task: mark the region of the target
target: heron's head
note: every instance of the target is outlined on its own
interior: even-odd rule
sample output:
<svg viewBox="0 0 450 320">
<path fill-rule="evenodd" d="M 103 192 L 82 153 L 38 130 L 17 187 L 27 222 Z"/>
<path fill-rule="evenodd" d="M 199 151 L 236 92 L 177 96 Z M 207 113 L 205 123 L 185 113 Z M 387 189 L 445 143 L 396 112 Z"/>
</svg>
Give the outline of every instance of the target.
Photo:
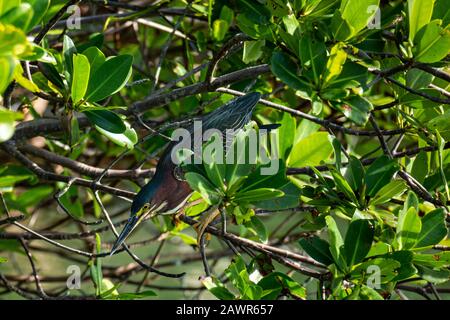
<svg viewBox="0 0 450 320">
<path fill-rule="evenodd" d="M 161 214 L 171 214 L 176 212 L 188 199 L 192 192 L 187 182 L 179 179 L 174 166 L 168 159 L 171 157 L 169 152 L 169 156 L 165 156 L 161 159 L 153 179 L 139 191 L 133 200 L 130 211 L 130 216 L 123 229 L 113 246 L 111 250 L 111 255 L 120 247 L 141 222 Z"/>
<path fill-rule="evenodd" d="M 160 208 L 161 203 L 155 196 L 158 186 L 155 182 L 151 181 L 151 182 L 141 189 L 139 193 L 135 197 L 132 203 L 130 212 L 130 216 L 123 229 L 113 246 L 111 250 L 111 255 L 118 249 L 141 222 L 145 220 L 153 217 L 157 215 Z"/>
</svg>

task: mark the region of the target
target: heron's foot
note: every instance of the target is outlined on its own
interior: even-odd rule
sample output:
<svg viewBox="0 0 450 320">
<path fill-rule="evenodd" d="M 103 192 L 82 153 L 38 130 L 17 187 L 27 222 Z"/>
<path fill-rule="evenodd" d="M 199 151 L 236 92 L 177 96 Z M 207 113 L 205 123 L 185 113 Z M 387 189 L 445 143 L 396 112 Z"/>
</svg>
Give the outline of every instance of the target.
<svg viewBox="0 0 450 320">
<path fill-rule="evenodd" d="M 184 210 L 181 211 L 172 216 L 172 222 L 176 228 L 177 226 L 178 228 L 178 225 L 182 223 L 181 219 L 180 218 L 183 214 L 184 216 Z"/>
<path fill-rule="evenodd" d="M 200 245 L 201 239 L 205 231 L 208 226 L 220 213 L 218 209 L 217 208 L 213 208 L 207 212 L 200 220 L 200 221 L 193 225 L 193 227 L 195 230 L 197 234 L 197 244 Z M 210 240 L 210 234 L 206 234 L 206 240 Z"/>
</svg>

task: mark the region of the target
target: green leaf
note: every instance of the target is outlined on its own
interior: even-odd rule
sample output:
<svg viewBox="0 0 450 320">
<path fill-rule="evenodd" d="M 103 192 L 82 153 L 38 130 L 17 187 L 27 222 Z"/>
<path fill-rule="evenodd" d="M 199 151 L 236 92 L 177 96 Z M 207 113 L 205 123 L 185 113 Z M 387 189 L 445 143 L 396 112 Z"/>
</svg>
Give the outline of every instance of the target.
<svg viewBox="0 0 450 320">
<path fill-rule="evenodd" d="M 106 60 L 106 62 L 101 65 L 92 76 L 90 80 L 86 95 L 86 100 L 92 102 L 100 101 L 112 95 L 120 90 L 126 83 L 131 75 L 133 59 L 132 55 L 120 55 Z"/>
<path fill-rule="evenodd" d="M 245 14 L 245 16 L 253 22 L 257 24 L 264 24 L 268 23 L 271 16 L 270 12 L 265 6 L 261 4 L 256 1 L 248 0 L 238 0 L 239 9 Z"/>
<path fill-rule="evenodd" d="M 288 2 L 284 0 L 267 0 L 265 4 L 267 8 L 271 11 L 272 15 L 278 17 L 283 17 L 289 14 L 290 10 L 290 6 Z"/>
<path fill-rule="evenodd" d="M 420 89 L 425 88 L 431 83 L 433 79 L 433 75 L 419 69 L 411 69 L 407 71 L 406 78 L 406 85 L 411 88 L 414 89 Z"/>
<path fill-rule="evenodd" d="M 343 0 L 340 7 L 339 11 L 340 11 L 343 19 L 348 22 L 352 29 L 355 34 L 366 27 L 376 14 L 376 10 L 379 6 L 379 0 Z"/>
<path fill-rule="evenodd" d="M 422 219 L 422 227 L 417 239 L 417 243 L 414 245 L 418 248 L 425 247 L 437 244 L 447 236 L 448 231 L 446 227 L 445 219 L 446 215 L 442 208 L 438 208 L 427 213 Z"/>
<path fill-rule="evenodd" d="M 367 80 L 368 76 L 368 72 L 366 68 L 359 64 L 351 61 L 347 60 L 342 69 L 341 73 L 328 84 L 326 88 L 333 89 L 340 89 L 340 90 L 344 89 L 357 87 L 366 85 Z"/>
<path fill-rule="evenodd" d="M 306 299 L 306 289 L 286 274 L 279 272 L 271 272 L 260 280 L 258 284 L 263 290 L 263 294 L 261 299 L 268 300 L 274 300 L 278 298 L 281 292 L 287 293 L 295 298 L 300 299 Z"/>
<path fill-rule="evenodd" d="M 365 125 L 368 119 L 370 111 L 373 110 L 373 105 L 365 98 L 358 95 L 354 95 L 343 100 L 344 104 L 340 107 L 345 116 L 347 117 L 357 124 L 363 126 Z"/>
<path fill-rule="evenodd" d="M 340 42 L 332 46 L 330 53 L 324 73 L 323 79 L 324 83 L 323 82 L 323 87 L 341 74 L 345 62 L 347 57 L 347 53 L 344 49 L 344 44 Z"/>
<path fill-rule="evenodd" d="M 35 93 L 40 91 L 39 87 L 33 82 L 23 75 L 24 71 L 21 64 L 17 64 L 15 69 L 14 72 L 14 79 L 19 85 L 28 90 Z"/>
<path fill-rule="evenodd" d="M 46 185 L 41 185 L 43 186 L 39 186 L 32 188 L 30 188 L 22 193 L 17 197 L 16 201 L 20 203 L 20 205 L 26 208 L 29 207 L 34 206 L 51 195 L 53 191 L 53 187 Z"/>
<path fill-rule="evenodd" d="M 361 282 L 368 282 L 368 277 L 377 277 L 380 284 L 390 283 L 398 274 L 397 270 L 401 268 L 401 263 L 398 261 L 389 257 L 380 257 L 378 258 L 371 259 L 357 266 L 351 271 L 350 275 L 350 279 L 357 279 Z"/>
<path fill-rule="evenodd" d="M 33 12 L 33 16 L 29 24 L 29 26 L 27 30 L 28 31 L 33 27 L 40 23 L 47 11 L 50 5 L 50 0 L 24 0 L 32 6 Z"/>
<path fill-rule="evenodd" d="M 69 83 L 71 83 L 72 76 L 73 72 L 73 55 L 77 53 L 76 47 L 75 46 L 72 40 L 69 36 L 65 35 L 64 34 L 63 43 L 63 53 L 65 72 L 69 79 Z"/>
<path fill-rule="evenodd" d="M 228 22 L 221 19 L 218 19 L 214 21 L 213 26 L 213 36 L 216 41 L 222 41 L 224 38 L 228 30 L 229 26 Z"/>
<path fill-rule="evenodd" d="M 379 6 L 379 0 L 342 0 L 339 10 L 332 19 L 332 28 L 336 39 L 342 41 L 350 38 L 359 33 L 362 29 L 366 28 L 375 15 Z"/>
<path fill-rule="evenodd" d="M 242 59 L 244 63 L 248 64 L 248 63 L 256 61 L 261 57 L 263 52 L 262 49 L 264 48 L 265 44 L 265 40 L 259 40 L 257 41 L 246 41 L 244 42 L 243 55 Z"/>
<path fill-rule="evenodd" d="M 15 7 L 19 6 L 21 2 L 21 0 L 0 0 L 0 16 L 1 16 L 8 11 Z"/>
<path fill-rule="evenodd" d="M 15 120 L 21 119 L 22 118 L 22 114 L 18 112 L 11 111 L 7 109 L 0 106 L 0 142 L 3 142 L 8 140 L 13 136 L 15 129 Z"/>
<path fill-rule="evenodd" d="M 384 300 L 384 298 L 374 289 L 370 287 L 365 285 L 361 285 L 359 296 L 361 300 Z"/>
<path fill-rule="evenodd" d="M 58 88 L 60 89 L 64 89 L 64 83 L 61 77 L 61 76 L 57 70 L 52 64 L 48 63 L 38 63 L 40 69 L 43 75 L 53 84 Z"/>
<path fill-rule="evenodd" d="M 260 201 L 252 203 L 258 208 L 268 210 L 284 210 L 297 207 L 299 204 L 301 191 L 299 187 L 298 188 L 294 183 L 289 182 L 282 186 L 277 188 L 285 194 L 283 196 L 267 200 Z"/>
<path fill-rule="evenodd" d="M 296 128 L 296 121 L 294 117 L 289 114 L 285 112 L 281 121 L 281 125 L 277 132 L 278 136 L 278 149 L 279 147 L 278 153 L 283 160 L 287 160 L 294 143 Z"/>
<path fill-rule="evenodd" d="M 362 261 L 367 255 L 370 250 L 372 243 L 374 235 L 374 230 L 373 226 L 369 220 L 363 219 L 358 219 L 351 222 L 347 231 L 344 244 L 344 250 L 347 263 L 348 266 L 352 266 Z"/>
<path fill-rule="evenodd" d="M 380 189 L 370 201 L 371 206 L 372 205 L 376 205 L 385 203 L 389 201 L 393 198 L 402 194 L 406 189 L 406 184 L 404 180 L 392 180 L 387 184 Z"/>
<path fill-rule="evenodd" d="M 332 153 L 333 149 L 331 144 L 328 138 L 328 133 L 324 132 L 316 132 L 303 139 L 298 142 L 293 148 L 290 155 L 289 160 L 289 165 L 297 167 L 312 166 L 319 165 L 323 161 L 328 160 Z"/>
<path fill-rule="evenodd" d="M 298 241 L 300 245 L 310 257 L 319 262 L 325 265 L 329 265 L 333 263 L 333 257 L 330 251 L 330 246 L 328 242 L 316 236 L 311 237 L 303 238 Z"/>
<path fill-rule="evenodd" d="M 408 249 L 413 248 L 416 243 L 418 239 L 419 234 L 421 230 L 421 221 L 419 217 L 415 208 L 411 206 L 406 212 L 402 211 L 399 217 L 397 227 L 395 244 L 398 250 L 404 249 Z"/>
<path fill-rule="evenodd" d="M 219 188 L 223 191 L 226 189 L 225 184 L 226 167 L 225 165 L 221 163 L 217 163 L 216 161 L 205 161 L 205 157 L 203 157 L 205 171 L 207 176 L 214 185 Z M 213 160 L 215 156 L 215 154 L 214 153 L 211 155 Z M 204 151 L 205 153 L 205 148 Z"/>
<path fill-rule="evenodd" d="M 74 54 L 73 57 L 73 72 L 71 94 L 73 103 L 76 104 L 83 99 L 87 89 L 89 81 L 90 71 L 90 65 L 87 57 L 81 54 Z"/>
<path fill-rule="evenodd" d="M 416 34 L 422 27 L 430 22 L 432 16 L 434 4 L 435 0 L 408 0 L 408 12 L 409 34 L 409 40 L 412 42 Z"/>
<path fill-rule="evenodd" d="M 77 52 L 83 52 L 90 48 L 95 47 L 100 50 L 102 48 L 104 41 L 104 35 L 101 33 L 94 33 L 89 36 L 89 40 L 84 43 L 77 45 Z"/>
<path fill-rule="evenodd" d="M 403 213 L 405 213 L 407 212 L 409 208 L 414 207 L 416 210 L 416 212 L 419 208 L 419 201 L 417 196 L 413 191 L 409 191 L 407 195 L 406 201 L 404 203 Z"/>
<path fill-rule="evenodd" d="M 11 55 L 14 57 L 18 57 L 26 53 L 29 49 L 29 45 L 26 36 L 22 30 L 11 25 L 4 25 L 0 23 L 0 56 L 4 56 Z"/>
<path fill-rule="evenodd" d="M 228 278 L 232 283 L 239 291 L 241 294 L 245 292 L 249 286 L 250 281 L 247 269 L 244 261 L 241 256 L 235 256 L 230 264 L 226 270 L 225 268 L 225 273 Z"/>
<path fill-rule="evenodd" d="M 367 195 L 372 197 L 384 186 L 389 183 L 391 179 L 394 174 L 398 169 L 398 165 L 396 161 L 392 159 L 385 155 L 383 155 L 375 160 L 372 164 L 367 170 L 365 176 L 365 180 L 367 187 Z"/>
<path fill-rule="evenodd" d="M 268 239 L 268 233 L 266 228 L 263 222 L 256 216 L 252 216 L 250 220 L 251 221 L 245 222 L 245 226 L 253 230 L 258 237 L 261 242 L 263 243 L 267 243 Z"/>
<path fill-rule="evenodd" d="M 18 6 L 10 10 L 0 17 L 0 23 L 10 24 L 26 32 L 28 29 L 32 20 L 33 14 L 33 9 L 31 5 L 27 3 L 23 3 Z"/>
<path fill-rule="evenodd" d="M 214 187 L 206 178 L 199 174 L 194 172 L 187 172 L 185 175 L 186 180 L 192 189 L 200 193 L 203 199 L 209 204 L 215 204 L 219 201 L 220 197 L 217 191 Z"/>
<path fill-rule="evenodd" d="M 450 278 L 450 271 L 448 270 L 442 269 L 444 270 L 438 270 L 422 266 L 416 265 L 417 268 L 419 276 L 425 280 L 434 284 L 442 284 L 448 282 Z"/>
<path fill-rule="evenodd" d="M 124 122 L 125 128 L 126 128 L 124 132 L 122 133 L 113 133 L 104 129 L 96 125 L 97 126 L 95 126 L 98 131 L 109 139 L 113 142 L 122 147 L 126 147 L 129 149 L 133 149 L 134 145 L 138 142 L 138 137 L 136 131 L 132 128 L 131 127 L 128 122 Z"/>
<path fill-rule="evenodd" d="M 308 71 L 303 71 L 304 75 L 308 77 L 317 86 L 321 86 L 321 74 L 325 68 L 327 59 L 326 56 L 326 47 L 324 42 L 314 37 L 309 35 L 305 35 L 300 39 L 299 44 L 299 52 L 301 64 L 303 69 Z"/>
<path fill-rule="evenodd" d="M 0 70 L 3 70 L 0 74 L 0 96 L 8 86 L 12 80 L 16 64 L 16 63 L 11 57 L 5 56 L 0 56 Z"/>
<path fill-rule="evenodd" d="M 444 251 L 442 252 L 431 254 L 414 254 L 413 258 L 413 262 L 416 264 L 421 264 L 419 265 L 424 266 L 434 268 L 446 268 L 450 266 L 450 252 L 448 251 Z"/>
<path fill-rule="evenodd" d="M 363 166 L 359 159 L 353 156 L 350 156 L 348 166 L 344 176 L 350 186 L 354 191 L 358 191 L 361 187 L 363 184 L 365 173 L 364 167 Z"/>
<path fill-rule="evenodd" d="M 115 297 L 115 299 L 124 300 L 128 300 L 141 299 L 149 297 L 154 297 L 158 295 L 153 291 L 151 290 L 146 290 L 138 293 L 118 293 Z"/>
<path fill-rule="evenodd" d="M 210 292 L 219 299 L 222 300 L 234 300 L 235 296 L 218 280 L 215 278 L 207 277 L 201 280 L 202 283 L 207 289 Z"/>
<path fill-rule="evenodd" d="M 220 13 L 220 19 L 225 20 L 230 26 L 233 22 L 234 16 L 234 11 L 228 7 L 229 6 L 224 5 L 221 10 Z"/>
<path fill-rule="evenodd" d="M 5 263 L 9 260 L 7 258 L 1 257 L 0 258 L 0 263 Z"/>
<path fill-rule="evenodd" d="M 417 274 L 417 270 L 413 264 L 413 253 L 410 251 L 403 250 L 399 251 L 395 251 L 387 253 L 382 257 L 389 259 L 393 259 L 399 262 L 402 265 L 396 269 L 397 275 L 390 281 L 399 281 L 407 279 Z"/>
<path fill-rule="evenodd" d="M 239 192 L 235 195 L 235 199 L 238 203 L 243 201 L 248 202 L 252 202 L 270 199 L 273 198 L 281 197 L 285 194 L 280 190 L 272 188 L 258 188 L 260 189 L 256 189 L 240 192 Z"/>
<path fill-rule="evenodd" d="M 426 152 L 422 151 L 415 157 L 411 170 L 411 174 L 419 183 L 423 183 L 428 173 L 429 169 L 429 165 L 428 156 Z"/>
<path fill-rule="evenodd" d="M 292 88 L 298 90 L 306 91 L 310 90 L 308 82 L 301 80 L 297 73 L 298 67 L 290 58 L 287 54 L 277 51 L 272 54 L 271 63 L 271 69 L 274 75 L 278 77 L 282 81 Z"/>
<path fill-rule="evenodd" d="M 355 195 L 351 187 L 350 186 L 341 174 L 335 170 L 331 170 L 331 173 L 334 181 L 338 190 L 338 191 L 342 192 L 345 196 L 355 204 L 358 204 L 358 200 Z"/>
<path fill-rule="evenodd" d="M 115 113 L 108 110 L 93 110 L 91 111 L 87 110 L 83 112 L 92 123 L 105 130 L 112 133 L 122 133 L 127 129 L 122 119 Z"/>
<path fill-rule="evenodd" d="M 346 270 L 346 265 L 343 250 L 344 242 L 340 232 L 335 221 L 332 216 L 326 216 L 325 218 L 326 224 L 328 228 L 328 233 L 330 244 L 330 251 L 332 255 L 337 266 L 342 270 Z"/>
<path fill-rule="evenodd" d="M 416 60 L 425 63 L 433 63 L 441 60 L 450 53 L 450 25 L 443 28 L 441 26 L 441 20 L 434 20 L 421 28 L 414 38 L 414 44 L 413 53 Z"/>
<path fill-rule="evenodd" d="M 90 78 L 96 72 L 101 65 L 103 65 L 106 59 L 105 56 L 102 51 L 101 51 L 96 47 L 89 47 L 89 48 L 84 51 L 83 50 L 83 55 L 85 55 L 89 61 L 90 67 Z"/>
</svg>

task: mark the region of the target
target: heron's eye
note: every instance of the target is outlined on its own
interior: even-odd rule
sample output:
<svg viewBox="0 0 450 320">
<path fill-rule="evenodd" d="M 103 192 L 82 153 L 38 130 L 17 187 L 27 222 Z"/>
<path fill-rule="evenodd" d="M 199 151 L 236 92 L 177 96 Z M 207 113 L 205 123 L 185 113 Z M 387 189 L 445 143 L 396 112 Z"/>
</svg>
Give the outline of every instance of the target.
<svg viewBox="0 0 450 320">
<path fill-rule="evenodd" d="M 149 203 L 145 203 L 141 209 L 137 214 L 138 217 L 145 213 L 146 212 L 147 212 L 150 207 L 150 204 Z"/>
<path fill-rule="evenodd" d="M 185 181 L 183 169 L 182 171 L 181 167 L 177 166 L 173 169 L 173 174 L 176 180 L 177 179 L 179 181 Z"/>
</svg>

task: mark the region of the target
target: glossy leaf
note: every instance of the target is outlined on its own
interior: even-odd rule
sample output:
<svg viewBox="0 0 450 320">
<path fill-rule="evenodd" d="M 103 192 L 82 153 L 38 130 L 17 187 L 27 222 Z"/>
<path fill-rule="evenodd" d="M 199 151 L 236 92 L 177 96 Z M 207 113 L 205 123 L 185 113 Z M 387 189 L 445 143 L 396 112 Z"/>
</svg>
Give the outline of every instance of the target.
<svg viewBox="0 0 450 320">
<path fill-rule="evenodd" d="M 90 66 L 90 76 L 92 76 L 105 61 L 106 60 L 105 56 L 102 51 L 101 51 L 96 47 L 91 47 L 82 52 L 84 56 L 86 56 L 89 62 Z"/>
<path fill-rule="evenodd" d="M 428 213 L 421 219 L 422 227 L 417 239 L 417 243 L 415 245 L 417 248 L 430 246 L 437 244 L 446 237 L 448 231 L 446 227 L 445 220 L 446 214 L 442 208 L 438 208 Z"/>
<path fill-rule="evenodd" d="M 350 156 L 349 161 L 349 163 L 345 172 L 344 176 L 347 181 L 352 189 L 355 191 L 359 190 L 363 184 L 364 180 L 365 172 L 364 168 L 361 163 L 359 159 L 353 156 Z"/>
<path fill-rule="evenodd" d="M 125 131 L 126 127 L 122 119 L 115 113 L 108 110 L 93 110 L 91 111 L 87 110 L 83 112 L 88 118 L 92 123 L 105 130 L 112 133 L 122 133 Z"/>
<path fill-rule="evenodd" d="M 22 114 L 20 113 L 11 111 L 0 106 L 0 142 L 3 142 L 8 140 L 13 136 L 15 129 L 15 121 L 22 118 Z"/>
<path fill-rule="evenodd" d="M 33 15 L 31 20 L 27 31 L 41 22 L 41 21 L 45 15 L 50 5 L 50 0 L 26 0 L 23 2 L 25 2 L 29 3 L 32 7 L 33 11 Z M 8 1 L 10 0 L 5 0 Z"/>
<path fill-rule="evenodd" d="M 413 248 L 417 241 L 421 230 L 422 224 L 420 219 L 414 207 L 412 207 L 406 211 L 407 212 L 402 211 L 399 217 L 397 226 L 396 235 L 396 243 L 398 249 L 408 249 Z"/>
<path fill-rule="evenodd" d="M 325 220 L 328 228 L 328 233 L 330 245 L 330 252 L 333 257 L 336 264 L 341 270 L 345 270 L 346 266 L 344 254 L 344 242 L 342 238 L 341 234 L 334 219 L 330 216 L 326 216 Z"/>
<path fill-rule="evenodd" d="M 186 180 L 193 189 L 201 194 L 204 200 L 209 204 L 213 204 L 217 203 L 220 197 L 216 189 L 206 178 L 199 174 L 194 172 L 187 172 L 185 175 Z"/>
<path fill-rule="evenodd" d="M 409 40 L 413 41 L 416 34 L 423 26 L 430 22 L 432 16 L 434 4 L 435 0 L 408 0 L 408 14 L 409 36 Z"/>
<path fill-rule="evenodd" d="M 261 57 L 263 52 L 262 49 L 264 48 L 265 44 L 265 40 L 261 40 L 257 41 L 245 41 L 244 44 L 243 51 L 243 55 L 242 59 L 244 63 L 248 64 L 248 63 L 256 61 Z"/>
<path fill-rule="evenodd" d="M 129 55 L 122 55 L 107 59 L 92 75 L 86 94 L 86 100 L 92 102 L 100 101 L 117 92 L 125 85 L 131 75 L 132 68 L 133 57 Z"/>
<path fill-rule="evenodd" d="M 242 201 L 251 202 L 265 200 L 280 197 L 284 195 L 284 193 L 280 190 L 272 188 L 262 188 L 258 189 L 255 189 L 247 191 L 240 192 L 236 194 L 235 199 L 235 200 L 239 202 Z"/>
<path fill-rule="evenodd" d="M 367 255 L 371 247 L 374 235 L 374 229 L 372 224 L 369 220 L 363 219 L 359 219 L 351 222 L 347 231 L 344 244 L 344 250 L 347 263 L 348 266 L 352 266 L 362 261 Z"/>
<path fill-rule="evenodd" d="M 385 203 L 398 196 L 402 194 L 403 194 L 406 189 L 406 185 L 405 181 L 401 180 L 392 180 L 387 184 L 380 189 L 370 201 L 371 206 L 372 205 L 376 205 Z"/>
<path fill-rule="evenodd" d="M 319 262 L 325 265 L 330 265 L 333 261 L 333 256 L 331 255 L 329 243 L 322 239 L 316 236 L 311 237 L 303 238 L 298 241 L 300 245 L 310 257 Z"/>
<path fill-rule="evenodd" d="M 224 21 L 225 20 L 217 19 L 219 20 L 215 20 L 213 24 L 213 35 L 216 41 L 222 41 L 224 38 L 228 30 L 229 26 L 228 22 Z"/>
<path fill-rule="evenodd" d="M 328 133 L 324 132 L 315 132 L 304 139 L 300 140 L 293 148 L 290 155 L 289 161 L 289 165 L 297 167 L 312 166 L 319 165 L 321 161 L 325 161 L 328 160 L 333 151 L 332 146 L 328 138 Z"/>
<path fill-rule="evenodd" d="M 114 133 L 106 130 L 96 125 L 96 129 L 105 136 L 113 142 L 122 147 L 126 147 L 129 149 L 133 149 L 134 145 L 138 142 L 138 137 L 136 131 L 132 128 L 130 127 L 129 123 L 125 122 L 124 123 L 125 127 L 125 131 L 121 133 Z"/>
<path fill-rule="evenodd" d="M 375 160 L 373 164 L 367 169 L 365 176 L 365 182 L 367 186 L 367 194 L 372 197 L 384 186 L 389 183 L 391 179 L 394 174 L 398 169 L 398 165 L 396 161 L 388 158 L 387 156 L 383 155 Z"/>
<path fill-rule="evenodd" d="M 414 38 L 414 44 L 415 46 L 413 51 L 415 59 L 418 61 L 426 63 L 431 63 L 439 61 L 449 54 L 450 50 L 450 26 L 442 27 L 440 20 L 434 20 L 421 28 Z"/>
<path fill-rule="evenodd" d="M 8 11 L 0 17 L 0 23 L 10 24 L 20 29 L 27 31 L 31 21 L 33 17 L 33 9 L 31 5 L 27 3 L 23 3 L 18 6 Z"/>
<path fill-rule="evenodd" d="M 73 72 L 71 94 L 73 103 L 76 104 L 83 99 L 87 89 L 89 81 L 90 71 L 90 65 L 87 57 L 81 54 L 73 55 Z"/>
</svg>

